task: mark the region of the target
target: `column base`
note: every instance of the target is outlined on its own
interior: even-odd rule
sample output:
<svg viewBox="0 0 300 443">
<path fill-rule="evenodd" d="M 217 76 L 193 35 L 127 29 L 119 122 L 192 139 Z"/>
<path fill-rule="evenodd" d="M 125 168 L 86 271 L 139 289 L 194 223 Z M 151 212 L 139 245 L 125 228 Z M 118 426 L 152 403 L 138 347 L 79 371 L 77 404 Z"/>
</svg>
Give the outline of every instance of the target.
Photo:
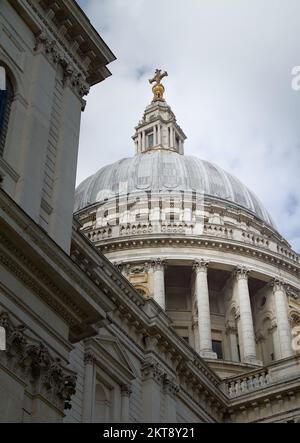
<svg viewBox="0 0 300 443">
<path fill-rule="evenodd" d="M 251 364 L 249 365 L 263 366 L 263 362 L 259 360 L 255 357 L 247 357 L 243 359 L 242 363 Z"/>
<path fill-rule="evenodd" d="M 202 358 L 207 359 L 216 359 L 218 358 L 216 353 L 210 350 L 202 350 L 204 351 L 200 351 L 199 354 Z"/>
</svg>

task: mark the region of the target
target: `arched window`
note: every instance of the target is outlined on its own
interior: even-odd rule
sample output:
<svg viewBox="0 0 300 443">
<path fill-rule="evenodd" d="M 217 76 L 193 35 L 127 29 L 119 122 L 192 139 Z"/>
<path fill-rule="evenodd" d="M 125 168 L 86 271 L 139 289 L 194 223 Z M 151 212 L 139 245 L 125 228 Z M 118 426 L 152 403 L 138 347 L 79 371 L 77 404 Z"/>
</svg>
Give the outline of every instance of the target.
<svg viewBox="0 0 300 443">
<path fill-rule="evenodd" d="M 109 422 L 111 418 L 111 408 L 110 393 L 108 389 L 98 382 L 97 382 L 96 386 L 95 395 L 95 405 L 94 418 L 94 422 L 99 423 L 109 423 Z"/>
<path fill-rule="evenodd" d="M 14 94 L 14 90 L 13 85 L 9 77 L 10 76 L 5 75 L 5 69 L 0 67 L 0 75 L 5 76 L 5 79 L 2 78 L 3 88 L 4 89 L 0 88 L 0 157 L 3 156 L 6 139 L 8 128 L 11 106 L 13 100 Z"/>
</svg>

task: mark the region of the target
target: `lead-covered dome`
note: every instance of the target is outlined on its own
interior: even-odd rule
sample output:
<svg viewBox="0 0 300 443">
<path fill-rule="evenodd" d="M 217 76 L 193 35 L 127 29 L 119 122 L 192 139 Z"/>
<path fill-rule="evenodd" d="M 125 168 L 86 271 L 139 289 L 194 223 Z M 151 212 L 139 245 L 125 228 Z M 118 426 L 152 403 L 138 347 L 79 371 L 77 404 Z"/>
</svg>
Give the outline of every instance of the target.
<svg viewBox="0 0 300 443">
<path fill-rule="evenodd" d="M 204 198 L 224 200 L 231 205 L 236 205 L 253 213 L 257 218 L 274 227 L 272 219 L 257 197 L 238 179 L 213 163 L 190 156 L 181 155 L 177 153 L 164 150 L 156 150 L 145 153 L 138 154 L 131 158 L 126 158 L 103 168 L 80 184 L 76 191 L 75 202 L 75 212 L 93 204 L 100 202 L 110 194 L 122 194 L 122 190 L 127 193 L 142 191 L 190 191 L 203 192 Z"/>
<path fill-rule="evenodd" d="M 242 182 L 213 163 L 190 156 L 184 156 L 184 143 L 187 137 L 177 122 L 175 115 L 163 97 L 164 87 L 158 95 L 156 86 L 160 84 L 160 80 L 168 74 L 157 70 L 154 78 L 149 81 L 158 83 L 153 89 L 154 96 L 151 104 L 146 107 L 143 117 L 135 129 L 135 133 L 133 137 L 136 155 L 131 158 L 126 158 L 104 167 L 80 184 L 76 191 L 75 202 L 75 211 L 77 212 L 89 206 L 106 201 L 110 196 L 123 195 L 139 192 L 148 192 L 181 191 L 188 192 L 195 191 L 206 199 L 222 200 L 232 206 L 237 206 L 250 212 L 259 219 L 274 228 L 271 217 L 257 198 Z"/>
</svg>

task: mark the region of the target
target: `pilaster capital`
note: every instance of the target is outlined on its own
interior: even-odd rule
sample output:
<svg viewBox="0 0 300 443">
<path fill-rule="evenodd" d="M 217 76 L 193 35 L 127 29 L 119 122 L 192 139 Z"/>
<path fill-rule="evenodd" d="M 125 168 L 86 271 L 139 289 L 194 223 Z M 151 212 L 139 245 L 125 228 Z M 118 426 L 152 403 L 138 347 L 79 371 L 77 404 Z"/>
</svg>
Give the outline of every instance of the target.
<svg viewBox="0 0 300 443">
<path fill-rule="evenodd" d="M 163 271 L 165 269 L 166 265 L 166 264 L 165 260 L 159 259 L 161 258 L 156 258 L 151 262 L 151 266 L 154 271 Z"/>
<path fill-rule="evenodd" d="M 85 365 L 90 364 L 94 364 L 96 362 L 96 358 L 94 354 L 91 352 L 85 352 L 84 357 L 84 363 Z"/>
<path fill-rule="evenodd" d="M 243 280 L 241 279 L 248 280 L 249 272 L 250 272 L 248 268 L 245 266 L 237 266 L 234 271 L 234 275 L 237 280 Z"/>
<path fill-rule="evenodd" d="M 127 264 L 126 267 L 126 272 L 133 275 L 136 274 L 136 275 L 140 274 L 144 274 L 148 272 L 149 268 L 149 263 L 147 262 L 143 263 L 137 264 Z"/>
<path fill-rule="evenodd" d="M 142 376 L 144 380 L 151 379 L 152 379 L 159 383 L 162 383 L 163 379 L 164 379 L 165 373 L 163 369 L 160 365 L 159 363 L 152 359 L 145 361 L 142 366 L 141 369 Z"/>
<path fill-rule="evenodd" d="M 121 396 L 124 397 L 130 397 L 130 396 L 132 392 L 131 386 L 129 385 L 122 385 L 121 388 Z"/>
<path fill-rule="evenodd" d="M 194 260 L 193 265 L 193 269 L 195 272 L 196 273 L 203 272 L 207 273 L 207 270 L 209 265 L 209 261 L 208 261 L 204 259 L 199 259 L 201 260 Z"/>
<path fill-rule="evenodd" d="M 179 385 L 176 383 L 175 379 L 173 379 L 167 375 L 165 375 L 163 379 L 163 392 L 174 397 L 176 396 L 180 389 Z"/>
</svg>

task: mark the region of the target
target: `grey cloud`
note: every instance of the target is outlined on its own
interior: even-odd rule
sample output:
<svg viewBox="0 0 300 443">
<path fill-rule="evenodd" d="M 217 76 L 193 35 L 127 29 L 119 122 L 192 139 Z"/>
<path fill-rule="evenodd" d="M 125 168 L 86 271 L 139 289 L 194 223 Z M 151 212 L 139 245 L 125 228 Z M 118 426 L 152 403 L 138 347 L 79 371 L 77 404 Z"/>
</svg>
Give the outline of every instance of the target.
<svg viewBox="0 0 300 443">
<path fill-rule="evenodd" d="M 256 193 L 273 217 L 280 231 L 292 244 L 296 250 L 300 251 L 300 206 L 291 207 L 289 202 L 299 199 L 300 177 L 298 172 L 300 161 L 300 93 L 291 89 L 291 68 L 300 64 L 300 4 L 298 0 L 283 2 L 279 0 L 188 0 L 151 0 L 85 0 L 82 4 L 89 17 L 119 59 L 110 66 L 113 76 L 92 90 L 88 99 L 88 105 L 83 117 L 77 183 L 104 165 L 133 154 L 132 136 L 136 125 L 151 97 L 151 90 L 147 81 L 156 67 L 168 70 L 170 76 L 165 81 L 167 99 L 187 136 L 186 153 L 212 161 L 237 176 Z"/>
</svg>

